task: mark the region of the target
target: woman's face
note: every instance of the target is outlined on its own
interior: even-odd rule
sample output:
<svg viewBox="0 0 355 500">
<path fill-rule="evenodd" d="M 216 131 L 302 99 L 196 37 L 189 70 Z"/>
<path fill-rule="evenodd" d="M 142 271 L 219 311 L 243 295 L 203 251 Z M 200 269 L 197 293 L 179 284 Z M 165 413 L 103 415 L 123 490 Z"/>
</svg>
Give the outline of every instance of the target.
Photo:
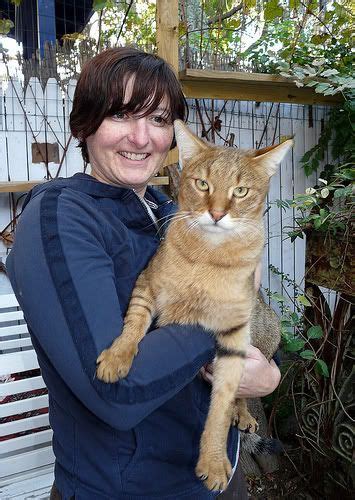
<svg viewBox="0 0 355 500">
<path fill-rule="evenodd" d="M 100 181 L 112 185 L 133 188 L 139 195 L 143 196 L 148 182 L 162 166 L 165 158 L 170 148 L 173 138 L 173 125 L 163 117 L 168 116 L 169 104 L 168 99 L 164 98 L 157 109 L 147 116 L 127 115 L 118 114 L 104 119 L 97 131 L 86 139 L 87 147 L 93 176 Z M 124 103 L 129 102 L 133 85 L 132 78 L 127 81 Z M 145 110 L 141 109 L 140 114 Z"/>
</svg>

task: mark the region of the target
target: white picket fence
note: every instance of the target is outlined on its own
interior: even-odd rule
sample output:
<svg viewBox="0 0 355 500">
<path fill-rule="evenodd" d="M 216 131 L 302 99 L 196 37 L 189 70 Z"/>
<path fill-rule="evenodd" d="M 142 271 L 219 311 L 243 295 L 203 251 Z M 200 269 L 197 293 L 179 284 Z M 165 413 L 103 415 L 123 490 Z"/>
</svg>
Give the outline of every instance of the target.
<svg viewBox="0 0 355 500">
<path fill-rule="evenodd" d="M 70 81 L 66 89 L 62 89 L 55 79 L 49 79 L 44 91 L 38 79 L 32 78 L 24 91 L 19 81 L 12 80 L 3 84 L 0 88 L 0 181 L 42 180 L 48 177 L 47 168 L 52 178 L 58 174 L 65 177 L 83 170 L 83 162 L 75 140 L 70 137 L 69 118 L 76 81 Z M 222 126 L 220 135 L 225 138 L 232 132 L 235 136 L 234 144 L 239 147 L 264 147 L 291 135 L 295 137 L 295 147 L 283 163 L 278 173 L 273 177 L 268 201 L 292 199 L 296 193 L 304 192 L 305 188 L 316 183 L 318 172 L 307 180 L 299 163 L 301 156 L 316 143 L 321 130 L 322 122 L 326 119 L 327 109 L 321 106 L 308 107 L 302 105 L 229 101 L 221 114 Z M 268 268 L 270 263 L 301 284 L 304 274 L 304 242 L 298 239 L 294 244 L 285 238 L 286 226 L 292 225 L 292 211 L 284 212 L 272 204 L 265 218 L 267 231 L 267 244 L 264 256 L 263 275 L 263 286 L 277 292 L 282 292 L 282 282 Z M 32 145 L 36 143 L 57 143 L 59 151 L 59 163 L 32 163 Z M 0 193 L 0 230 L 7 225 L 13 216 L 13 212 L 8 193 Z M 200 134 L 200 127 L 193 99 L 191 101 L 189 122 L 194 130 Z M 215 101 L 214 106 L 216 111 L 222 108 L 224 101 Z M 206 110 L 211 110 L 211 100 L 205 100 L 204 105 Z M 0 250 L 4 260 L 7 249 L 3 246 Z M 216 142 L 222 142 L 217 135 Z"/>
</svg>

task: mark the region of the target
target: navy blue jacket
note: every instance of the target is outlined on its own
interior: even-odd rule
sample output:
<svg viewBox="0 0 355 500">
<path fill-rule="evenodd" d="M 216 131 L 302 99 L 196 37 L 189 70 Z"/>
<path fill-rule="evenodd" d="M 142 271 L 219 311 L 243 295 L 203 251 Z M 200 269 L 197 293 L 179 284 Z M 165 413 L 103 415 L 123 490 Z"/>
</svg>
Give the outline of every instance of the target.
<svg viewBox="0 0 355 500">
<path fill-rule="evenodd" d="M 49 391 L 50 421 L 54 433 L 53 446 L 56 458 L 55 475 L 56 484 L 64 499 L 75 495 L 76 500 L 133 499 L 177 499 L 206 500 L 214 497 L 195 476 L 194 469 L 198 458 L 199 442 L 209 404 L 210 388 L 198 375 L 199 369 L 214 357 L 214 339 L 203 328 L 172 325 L 150 331 L 141 343 L 129 377 L 115 384 L 106 384 L 95 378 L 96 357 L 121 332 L 123 319 L 136 278 L 155 252 L 160 240 L 157 230 L 145 206 L 133 190 L 106 185 L 85 174 L 77 174 L 71 178 L 56 180 L 35 188 L 28 197 L 17 228 L 14 246 L 7 260 L 8 274 L 28 324 L 44 379 Z M 145 197 L 152 202 L 156 217 L 160 219 L 173 213 L 174 207 L 165 196 L 149 187 Z M 237 430 L 231 429 L 229 439 L 229 454 L 231 461 L 235 461 L 237 445 Z"/>
</svg>

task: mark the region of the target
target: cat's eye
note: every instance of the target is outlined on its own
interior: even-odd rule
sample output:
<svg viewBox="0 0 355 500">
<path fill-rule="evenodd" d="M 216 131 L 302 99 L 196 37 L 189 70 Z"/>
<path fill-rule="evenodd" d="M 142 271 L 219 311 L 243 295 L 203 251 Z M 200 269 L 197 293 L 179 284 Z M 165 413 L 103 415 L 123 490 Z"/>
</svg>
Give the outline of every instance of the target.
<svg viewBox="0 0 355 500">
<path fill-rule="evenodd" d="M 196 187 L 201 191 L 207 191 L 209 190 L 209 186 L 207 182 L 201 179 L 197 179 L 196 182 Z"/>
<path fill-rule="evenodd" d="M 245 197 L 249 190 L 248 188 L 244 187 L 238 187 L 233 190 L 233 195 L 238 198 L 242 198 Z"/>
</svg>

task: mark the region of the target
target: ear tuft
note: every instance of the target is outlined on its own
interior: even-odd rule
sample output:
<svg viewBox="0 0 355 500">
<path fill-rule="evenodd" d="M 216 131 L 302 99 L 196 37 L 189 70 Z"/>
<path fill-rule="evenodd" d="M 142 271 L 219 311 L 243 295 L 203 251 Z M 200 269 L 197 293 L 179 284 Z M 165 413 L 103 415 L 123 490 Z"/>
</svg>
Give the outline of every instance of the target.
<svg viewBox="0 0 355 500">
<path fill-rule="evenodd" d="M 179 152 L 179 160 L 180 166 L 182 169 L 186 162 L 190 160 L 197 155 L 209 147 L 208 144 L 203 141 L 198 137 L 194 134 L 191 131 L 186 125 L 185 123 L 180 120 L 175 120 L 174 123 L 175 138 Z"/>
<path fill-rule="evenodd" d="M 276 172 L 278 166 L 284 158 L 288 152 L 294 144 L 293 139 L 289 139 L 277 145 L 267 147 L 261 150 L 256 151 L 253 160 L 259 163 L 263 163 L 270 177 Z"/>
</svg>

